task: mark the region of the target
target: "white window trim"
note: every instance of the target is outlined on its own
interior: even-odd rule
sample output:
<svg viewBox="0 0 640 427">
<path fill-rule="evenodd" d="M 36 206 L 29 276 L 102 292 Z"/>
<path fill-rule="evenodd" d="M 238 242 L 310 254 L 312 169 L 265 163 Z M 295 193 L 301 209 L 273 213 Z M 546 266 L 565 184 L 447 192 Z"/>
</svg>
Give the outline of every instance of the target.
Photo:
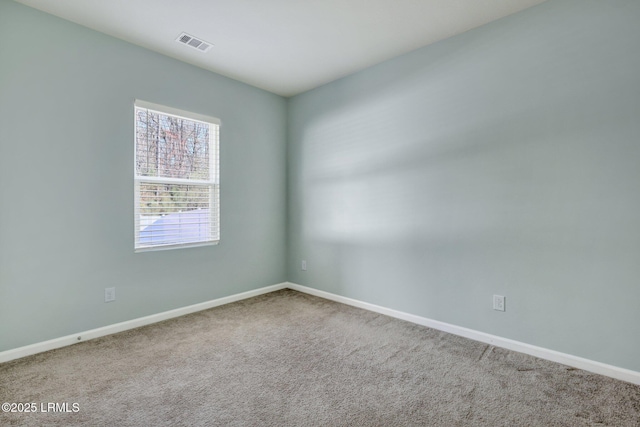
<svg viewBox="0 0 640 427">
<path fill-rule="evenodd" d="M 134 133 L 134 236 L 134 253 L 196 247 L 218 245 L 220 240 L 220 200 L 219 169 L 219 128 L 221 124 L 220 119 L 213 117 L 136 99 L 134 103 L 134 108 L 140 108 L 163 114 L 167 114 L 193 121 L 197 121 L 209 125 L 209 136 L 215 135 L 215 142 L 210 142 L 209 169 L 211 173 L 211 180 L 195 180 L 172 178 L 141 176 L 137 175 L 137 169 L 136 165 L 137 155 L 136 151 L 137 145 L 137 129 L 135 123 L 133 127 Z M 139 216 L 140 183 L 179 184 L 210 186 L 210 200 L 211 218 L 216 218 L 217 224 L 217 240 L 141 247 L 136 245 L 139 241 L 140 230 L 135 218 Z"/>
</svg>

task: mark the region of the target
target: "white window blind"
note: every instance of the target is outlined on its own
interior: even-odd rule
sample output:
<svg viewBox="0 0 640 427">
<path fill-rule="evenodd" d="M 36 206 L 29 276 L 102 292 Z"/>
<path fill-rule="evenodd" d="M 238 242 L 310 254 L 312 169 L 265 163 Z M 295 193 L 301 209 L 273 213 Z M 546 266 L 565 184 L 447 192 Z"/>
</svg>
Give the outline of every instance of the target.
<svg viewBox="0 0 640 427">
<path fill-rule="evenodd" d="M 136 100 L 135 107 L 135 251 L 205 245 L 218 243 L 220 234 L 219 211 L 219 119 Z"/>
</svg>

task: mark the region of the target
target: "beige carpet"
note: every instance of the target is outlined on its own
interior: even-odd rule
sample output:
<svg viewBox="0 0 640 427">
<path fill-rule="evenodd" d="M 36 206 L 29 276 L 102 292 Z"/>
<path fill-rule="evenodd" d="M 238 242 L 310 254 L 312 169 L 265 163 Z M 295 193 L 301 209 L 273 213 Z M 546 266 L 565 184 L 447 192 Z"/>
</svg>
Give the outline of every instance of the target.
<svg viewBox="0 0 640 427">
<path fill-rule="evenodd" d="M 284 290 L 165 322 L 71 346 L 0 365 L 0 402 L 33 402 L 37 404 L 66 403 L 78 412 L 0 413 L 0 425 L 66 426 L 71 425 L 102 426 L 545 426 L 640 426 L 640 387 L 491 346 L 289 290 Z"/>
</svg>

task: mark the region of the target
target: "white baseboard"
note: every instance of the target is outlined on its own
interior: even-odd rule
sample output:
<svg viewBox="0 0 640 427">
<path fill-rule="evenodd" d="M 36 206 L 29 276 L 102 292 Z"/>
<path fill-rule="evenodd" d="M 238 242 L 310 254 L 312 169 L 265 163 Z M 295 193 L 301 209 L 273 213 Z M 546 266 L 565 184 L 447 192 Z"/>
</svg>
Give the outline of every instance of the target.
<svg viewBox="0 0 640 427">
<path fill-rule="evenodd" d="M 524 343 L 470 329 L 372 304 L 289 282 L 269 286 L 180 308 L 98 328 L 50 340 L 0 352 L 0 363 L 20 358 L 139 327 L 238 301 L 287 288 L 305 293 L 389 316 L 492 345 L 519 352 L 562 364 L 628 382 L 640 385 L 640 372 L 630 370 Z"/>
<path fill-rule="evenodd" d="M 151 324 L 230 303 L 286 288 L 288 283 L 282 283 L 212 300 L 131 320 L 110 325 L 50 340 L 0 352 L 0 363 L 47 351 L 104 336 Z"/>
<path fill-rule="evenodd" d="M 640 372 L 630 370 L 564 353 L 528 344 L 470 329 L 375 305 L 323 291 L 293 283 L 287 283 L 286 287 L 294 290 L 378 313 L 460 336 L 510 350 L 530 355 L 587 371 L 635 384 L 640 385 Z"/>
</svg>

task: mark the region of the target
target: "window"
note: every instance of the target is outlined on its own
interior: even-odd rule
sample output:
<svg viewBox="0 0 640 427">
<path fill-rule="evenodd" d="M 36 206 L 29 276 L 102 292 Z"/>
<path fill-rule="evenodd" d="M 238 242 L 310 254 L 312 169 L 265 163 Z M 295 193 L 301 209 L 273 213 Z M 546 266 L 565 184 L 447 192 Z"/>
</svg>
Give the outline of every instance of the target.
<svg viewBox="0 0 640 427">
<path fill-rule="evenodd" d="M 135 109 L 135 251 L 216 244 L 219 240 L 219 173 L 218 169 L 219 145 L 219 119 L 136 100 Z"/>
</svg>

